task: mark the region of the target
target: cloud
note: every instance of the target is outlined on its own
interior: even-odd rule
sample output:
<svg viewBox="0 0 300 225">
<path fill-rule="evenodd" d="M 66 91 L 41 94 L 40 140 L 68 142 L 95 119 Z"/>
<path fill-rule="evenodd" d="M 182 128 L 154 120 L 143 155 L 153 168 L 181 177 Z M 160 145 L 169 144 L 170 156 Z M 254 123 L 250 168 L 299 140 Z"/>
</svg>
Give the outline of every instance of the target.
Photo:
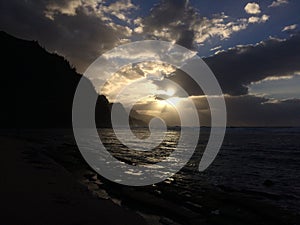
<svg viewBox="0 0 300 225">
<path fill-rule="evenodd" d="M 215 51 L 221 49 L 223 47 L 220 45 L 218 46 L 217 46 L 213 48 L 210 49 L 210 51 Z"/>
<path fill-rule="evenodd" d="M 81 2 L 76 0 L 77 1 L 71 1 L 73 0 L 66 2 L 62 1 L 63 4 L 51 3 L 48 4 L 45 11 L 45 16 L 50 19 L 54 19 L 54 14 L 57 12 L 59 12 L 63 14 L 70 15 L 76 15 L 76 8 L 81 5 Z"/>
<path fill-rule="evenodd" d="M 299 90 L 300 82 L 300 78 L 299 73 L 294 73 L 296 74 L 273 77 L 275 76 L 268 77 L 262 80 L 257 82 L 253 82 L 248 86 L 249 88 L 249 93 L 255 95 L 263 96 L 270 99 L 279 100 L 285 99 L 298 98 L 300 99 L 300 88 Z"/>
<path fill-rule="evenodd" d="M 201 22 L 195 23 L 194 22 L 193 28 L 195 32 L 195 42 L 198 43 L 202 43 L 210 39 L 210 38 L 217 37 L 221 39 L 222 40 L 230 38 L 233 33 L 238 32 L 242 30 L 244 30 L 248 27 L 248 23 L 247 19 L 243 18 L 242 18 L 235 20 L 230 20 L 229 17 L 224 14 L 219 14 L 221 15 L 215 15 L 214 18 L 210 19 L 207 18 L 203 18 Z"/>
<path fill-rule="evenodd" d="M 282 29 L 283 33 L 284 31 L 288 31 L 295 30 L 297 28 L 297 24 L 293 24 L 293 25 L 286 26 Z"/>
<path fill-rule="evenodd" d="M 263 15 L 260 17 L 253 16 L 248 19 L 248 22 L 251 23 L 264 23 L 270 18 L 269 16 L 264 14 L 265 15 Z"/>
<path fill-rule="evenodd" d="M 112 20 L 113 15 L 110 13 L 113 8 L 126 15 L 135 8 L 129 1 L 118 1 L 109 5 L 104 5 L 100 2 L 96 0 L 89 0 L 85 1 L 79 0 L 64 1 L 50 0 L 39 1 L 29 0 L 11 0 L 0 3 L 0 29 L 21 38 L 33 40 L 38 40 L 41 45 L 46 47 L 48 51 L 56 52 L 64 56 L 81 72 L 102 53 L 125 41 L 133 33 L 130 27 Z"/>
<path fill-rule="evenodd" d="M 128 22 L 126 23 L 131 23 L 131 18 L 128 17 L 130 11 L 138 9 L 139 8 L 130 1 L 132 0 L 120 0 L 122 1 L 117 1 L 113 3 L 108 6 L 104 6 L 100 7 L 106 14 L 115 16 L 116 17 L 121 20 Z"/>
<path fill-rule="evenodd" d="M 134 20 L 135 28 L 135 32 L 141 34 L 147 38 L 154 39 L 160 38 L 158 39 L 166 40 L 180 44 L 188 48 L 193 48 L 194 40 L 195 33 L 191 26 L 194 21 L 203 20 L 198 15 L 194 9 L 188 6 L 187 1 L 177 0 L 166 0 L 161 2 L 152 8 L 150 15 L 143 18 L 138 18 Z"/>
<path fill-rule="evenodd" d="M 285 41 L 272 39 L 262 42 L 256 45 L 240 46 L 236 47 L 225 52 L 220 53 L 211 57 L 204 59 L 216 75 L 224 92 L 233 95 L 240 95 L 247 94 L 247 86 L 252 82 L 258 81 L 270 76 L 281 76 L 287 74 L 292 74 L 300 70 L 300 64 L 298 63 L 300 60 L 300 35 L 298 34 Z"/>
<path fill-rule="evenodd" d="M 219 81 L 224 92 L 233 95 L 240 95 L 247 94 L 247 86 L 252 82 L 258 81 L 270 76 L 281 76 L 284 74 L 293 74 L 298 71 L 300 71 L 300 64 L 298 63 L 300 60 L 300 34 L 297 34 L 286 40 L 270 39 L 266 41 L 258 43 L 257 45 L 239 46 L 208 58 L 204 59 L 213 71 Z"/>
<path fill-rule="evenodd" d="M 290 2 L 287 0 L 275 0 L 277 1 L 273 1 L 268 7 L 277 7 L 284 4 L 288 4 Z"/>
<path fill-rule="evenodd" d="M 292 79 L 294 76 L 292 75 L 286 75 L 282 76 L 273 76 L 267 77 L 262 80 L 255 82 L 253 83 L 258 84 L 259 84 L 263 82 L 270 81 L 286 80 Z"/>
<path fill-rule="evenodd" d="M 279 101 L 271 101 L 267 98 L 256 96 L 251 95 L 235 96 L 230 96 L 226 95 L 225 99 L 227 110 L 227 125 L 230 126 L 295 126 L 300 126 L 300 119 L 299 115 L 300 109 L 300 99 L 294 99 Z M 200 116 L 200 123 L 203 125 L 210 125 L 210 112 L 207 100 L 206 100 L 205 96 L 194 96 L 193 99 L 199 112 Z"/>
<path fill-rule="evenodd" d="M 286 74 L 294 74 L 300 71 L 300 64 L 298 63 L 300 60 L 300 34 L 297 34 L 286 40 L 282 40 L 271 38 L 269 40 L 261 42 L 255 45 L 237 46 L 233 48 L 203 59 L 212 70 L 218 80 L 223 91 L 223 93 L 236 96 L 240 95 L 244 95 L 248 93 L 248 87 L 251 83 L 261 81 L 265 79 L 279 79 Z M 180 70 L 175 70 L 175 72 L 171 70 L 165 70 L 165 72 L 159 74 L 163 77 L 167 77 L 178 84 L 191 95 L 203 95 L 202 91 L 194 81 L 186 74 Z M 152 79 L 152 83 L 156 85 L 158 90 L 165 90 L 169 87 L 167 82 L 163 82 L 161 76 L 160 79 Z M 140 75 L 145 76 L 146 67 L 143 68 L 139 66 Z M 149 68 L 149 73 L 154 74 L 159 71 L 164 71 L 161 69 L 157 69 L 156 72 L 150 69 Z M 176 92 L 176 96 L 185 97 L 184 93 Z"/>
<path fill-rule="evenodd" d="M 102 90 L 97 90 L 102 94 L 106 95 L 110 101 L 114 101 L 120 91 L 125 87 L 129 85 L 133 82 L 139 82 L 139 86 L 135 89 L 130 87 L 130 97 L 126 96 L 122 99 L 124 104 L 127 105 L 132 102 L 135 102 L 136 100 L 147 96 L 144 93 L 150 92 L 153 97 L 157 94 L 162 94 L 165 92 L 161 92 L 155 82 L 162 82 L 163 79 L 175 71 L 175 67 L 166 63 L 152 62 L 137 63 L 139 64 L 129 65 L 124 67 L 108 79 Z"/>
<path fill-rule="evenodd" d="M 80 8 L 83 8 L 87 14 L 91 14 L 98 15 L 104 21 L 108 21 L 113 22 L 112 17 L 114 16 L 123 21 L 130 23 L 131 19 L 127 16 L 132 10 L 136 10 L 138 7 L 131 2 L 131 0 L 120 0 L 107 5 L 103 2 L 98 0 L 86 0 L 88 1 L 80 0 L 48 0 L 46 4 L 45 16 L 53 20 L 56 14 L 63 14 L 67 15 L 72 16 L 76 15 L 76 11 Z"/>
<path fill-rule="evenodd" d="M 245 95 L 247 96 L 228 96 L 225 98 L 227 107 L 228 119 L 228 124 L 232 126 L 300 126 L 300 119 L 299 115 L 300 109 L 300 100 L 294 99 L 293 100 L 275 101 L 275 103 L 270 102 L 267 98 Z"/>
<path fill-rule="evenodd" d="M 272 38 L 266 41 L 261 42 L 255 45 L 237 46 L 233 48 L 214 55 L 204 59 L 217 78 L 224 93 L 231 95 L 244 95 L 248 93 L 248 85 L 252 82 L 256 82 L 271 76 L 275 77 L 279 77 L 285 74 L 293 74 L 300 70 L 300 34 L 297 34 L 286 40 L 280 40 Z M 191 95 L 201 95 L 203 94 L 196 83 L 191 78 L 181 71 L 177 70 L 174 76 L 169 77 L 171 80 L 181 85 Z"/>
<path fill-rule="evenodd" d="M 57 15 L 58 13 L 72 16 L 76 15 L 76 9 L 81 6 L 82 6 L 82 1 L 80 0 L 72 0 L 66 1 L 68 0 L 64 0 L 60 1 L 50 1 L 46 4 L 46 8 L 44 11 L 46 17 L 53 20 L 56 13 Z M 90 1 L 89 3 L 91 3 Z"/>
<path fill-rule="evenodd" d="M 247 28 L 249 23 L 247 18 L 231 18 L 223 13 L 213 16 L 209 18 L 201 16 L 197 10 L 188 4 L 188 1 L 178 0 L 165 0 L 154 6 L 149 15 L 143 18 L 140 17 L 134 18 L 131 13 L 139 7 L 128 0 L 119 0 L 112 3 L 96 0 L 45 0 L 37 2 L 33 0 L 13 0 L 0 3 L 0 28 L 12 34 L 21 38 L 37 40 L 50 51 L 55 52 L 64 56 L 77 68 L 79 72 L 83 72 L 90 63 L 98 56 L 102 53 L 116 46 L 130 41 L 134 34 L 143 39 L 158 39 L 170 41 L 181 45 L 191 49 L 196 49 L 198 45 L 215 38 L 223 40 L 231 37 L 231 35 Z M 259 21 L 263 22 L 267 17 L 261 17 Z"/>
<path fill-rule="evenodd" d="M 290 126 L 295 127 L 300 126 L 300 119 L 299 115 L 300 109 L 300 99 L 294 99 L 278 101 L 270 101 L 270 99 L 262 97 L 250 95 L 236 96 L 231 96 L 225 95 L 225 99 L 227 110 L 227 126 L 254 126 L 259 127 L 266 126 L 270 126 L 274 127 L 279 126 Z M 161 116 L 170 125 L 180 125 L 180 121 L 174 116 L 175 112 L 170 108 L 163 107 L 154 99 L 149 99 L 149 101 L 141 102 L 135 105 L 134 108 L 138 113 L 155 116 Z M 188 98 L 193 100 L 199 115 L 200 123 L 203 126 L 210 126 L 210 111 L 206 96 L 192 96 Z M 176 107 L 181 110 L 184 117 L 187 118 L 190 116 L 190 109 L 187 103 L 188 99 L 186 98 L 181 98 Z"/>
<path fill-rule="evenodd" d="M 184 46 L 190 49 L 192 49 L 198 45 L 212 38 L 217 38 L 222 40 L 230 38 L 232 34 L 246 29 L 249 23 L 247 18 L 231 18 L 223 13 L 217 14 L 210 17 L 210 18 L 201 16 L 197 10 L 188 4 L 188 1 L 178 0 L 163 0 L 151 10 L 150 15 L 143 18 L 137 18 L 134 22 L 135 27 L 134 29 L 135 33 L 141 35 L 147 39 L 158 39 L 170 41 Z M 259 21 L 263 22 L 267 20 L 267 16 L 265 14 Z"/>
<path fill-rule="evenodd" d="M 260 7 L 259 4 L 258 4 L 254 2 L 252 3 L 247 3 L 245 7 L 244 6 L 244 11 L 245 9 L 246 13 L 251 14 L 257 14 L 261 13 Z"/>
</svg>

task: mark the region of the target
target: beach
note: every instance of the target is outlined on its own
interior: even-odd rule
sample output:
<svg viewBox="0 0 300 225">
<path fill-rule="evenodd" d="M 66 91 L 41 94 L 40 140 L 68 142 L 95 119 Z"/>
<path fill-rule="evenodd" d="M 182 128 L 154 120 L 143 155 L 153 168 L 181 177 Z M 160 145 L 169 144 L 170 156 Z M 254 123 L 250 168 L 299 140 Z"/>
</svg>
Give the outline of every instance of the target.
<svg viewBox="0 0 300 225">
<path fill-rule="evenodd" d="M 109 200 L 100 199 L 89 191 L 87 187 L 81 184 L 67 171 L 60 165 L 50 158 L 33 150 L 37 145 L 24 140 L 9 137 L 1 137 L 1 189 L 0 193 L 1 205 L 1 215 L 0 224 L 12 225 L 23 224 L 43 224 L 47 225 L 68 224 L 113 224 L 146 224 L 142 217 L 132 211 L 126 209 L 115 204 Z"/>
<path fill-rule="evenodd" d="M 126 0 L 89 0 L 55 1 L 11 0 L 0 2 L 0 41 L 2 58 L 0 127 L 1 156 L 0 161 L 0 225 L 238 225 L 298 225 L 300 220 L 300 48 L 300 24 L 299 17 L 300 1 L 276 0 L 252 2 L 244 1 L 229 1 L 150 0 L 146 1 Z"/>
<path fill-rule="evenodd" d="M 297 197 L 297 183 L 295 183 L 294 194 L 288 184 L 279 184 L 279 177 L 272 177 L 260 166 L 261 176 L 251 179 L 246 176 L 246 172 L 253 175 L 256 170 L 252 171 L 246 166 L 240 168 L 240 173 L 234 174 L 232 167 L 240 160 L 238 154 L 231 158 L 230 163 L 223 160 L 228 156 L 221 150 L 220 156 L 208 171 L 202 174 L 196 171 L 193 159 L 178 173 L 164 182 L 143 187 L 133 187 L 117 184 L 104 178 L 92 170 L 83 159 L 72 137 L 72 132 L 64 130 L 56 131 L 27 131 L 18 136 L 10 134 L 5 138 L 1 138 L 7 156 L 2 159 L 2 171 L 6 171 L 2 179 L 4 184 L 1 189 L 3 213 L 5 221 L 12 222 L 7 224 L 31 224 L 35 221 L 40 221 L 44 224 L 147 224 L 151 225 L 190 224 L 273 224 L 296 224 L 299 219 Z M 257 132 L 263 137 L 262 133 L 269 134 L 264 130 L 252 131 L 248 129 L 246 131 L 236 130 L 227 132 L 234 137 L 239 133 L 254 138 Z M 129 159 L 128 151 L 124 154 L 119 147 L 112 154 L 119 159 Z M 290 139 L 298 134 L 282 130 L 278 135 L 283 136 L 281 132 L 286 132 Z M 259 158 L 248 164 L 253 166 L 259 166 Z M 224 148 L 232 142 L 232 137 L 224 141 Z M 291 176 L 297 175 L 297 170 L 290 170 Z M 291 191 L 286 194 L 284 189 L 285 185 Z M 231 177 L 226 177 L 226 170 L 230 171 Z M 240 141 L 235 140 L 238 146 L 243 146 Z M 233 183 L 229 179 L 242 179 Z M 277 170 L 277 175 L 284 171 Z M 259 141 L 264 145 L 263 139 Z M 267 177 L 271 179 L 264 182 Z M 109 144 L 113 146 L 111 139 Z M 285 144 L 286 148 L 292 148 Z M 273 158 L 277 155 L 273 153 Z M 133 162 L 136 157 L 132 157 Z M 271 162 L 268 167 L 272 166 Z"/>
</svg>

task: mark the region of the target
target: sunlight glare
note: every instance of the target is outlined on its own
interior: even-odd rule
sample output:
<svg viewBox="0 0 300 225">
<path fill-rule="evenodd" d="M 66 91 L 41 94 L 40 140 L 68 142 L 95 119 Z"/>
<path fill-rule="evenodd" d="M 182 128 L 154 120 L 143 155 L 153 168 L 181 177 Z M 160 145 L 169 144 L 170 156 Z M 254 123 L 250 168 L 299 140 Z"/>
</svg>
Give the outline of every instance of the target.
<svg viewBox="0 0 300 225">
<path fill-rule="evenodd" d="M 175 90 L 173 88 L 169 88 L 168 90 L 167 88 L 166 95 L 171 96 L 173 96 L 175 94 Z"/>
<path fill-rule="evenodd" d="M 180 102 L 182 99 L 178 97 L 173 97 L 169 98 L 165 100 L 160 100 L 159 99 L 158 104 L 163 107 L 164 106 L 177 106 Z"/>
</svg>

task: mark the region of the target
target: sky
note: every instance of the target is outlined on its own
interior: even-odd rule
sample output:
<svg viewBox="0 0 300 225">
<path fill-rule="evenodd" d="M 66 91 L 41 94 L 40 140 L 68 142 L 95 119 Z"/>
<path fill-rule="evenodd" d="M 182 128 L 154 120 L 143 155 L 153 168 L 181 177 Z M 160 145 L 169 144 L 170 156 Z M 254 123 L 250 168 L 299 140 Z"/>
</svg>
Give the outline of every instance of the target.
<svg viewBox="0 0 300 225">
<path fill-rule="evenodd" d="M 95 0 L 11 0 L 0 2 L 0 29 L 20 38 L 31 40 L 36 40 L 50 52 L 55 52 L 67 58 L 76 68 L 82 74 L 92 62 L 105 52 L 117 46 L 139 40 L 163 40 L 181 45 L 197 53 L 213 71 L 221 87 L 225 97 L 228 115 L 228 126 L 300 126 L 300 18 L 300 2 L 296 0 L 239 0 L 188 0 L 115 0 L 111 1 Z M 166 117 L 172 124 L 172 118 L 176 118 L 171 106 L 159 100 L 160 96 L 169 97 L 177 107 L 185 108 L 185 99 L 192 99 L 196 104 L 203 125 L 209 125 L 210 115 L 208 106 L 202 91 L 181 71 L 168 65 L 146 63 L 126 67 L 113 76 L 104 88 L 98 91 L 107 96 L 111 102 L 121 87 L 139 79 L 140 83 L 132 93 L 131 100 L 143 97 L 142 87 L 152 90 L 153 94 L 144 98 L 135 107 L 139 113 L 155 115 L 164 112 Z M 190 97 L 182 97 L 175 88 L 164 86 L 164 79 L 175 81 L 189 93 Z M 125 107 L 130 98 L 123 101 Z"/>
</svg>

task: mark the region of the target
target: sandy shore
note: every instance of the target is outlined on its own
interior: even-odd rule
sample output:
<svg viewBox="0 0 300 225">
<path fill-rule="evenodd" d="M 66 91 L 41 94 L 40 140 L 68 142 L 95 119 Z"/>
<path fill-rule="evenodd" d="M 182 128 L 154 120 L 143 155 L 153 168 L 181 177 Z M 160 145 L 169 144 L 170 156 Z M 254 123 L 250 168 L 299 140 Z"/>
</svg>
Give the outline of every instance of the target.
<svg viewBox="0 0 300 225">
<path fill-rule="evenodd" d="M 33 225 L 36 224 L 51 225 L 64 224 L 82 224 L 86 225 L 93 224 L 110 224 L 114 225 L 121 224 L 123 225 L 128 224 L 145 224 L 144 220 L 140 216 L 133 212 L 118 206 L 110 201 L 97 198 L 88 191 L 87 188 L 77 182 L 71 174 L 51 159 L 32 150 L 30 143 L 28 142 L 11 138 L 5 138 L 1 137 L 1 160 L 0 165 L 1 169 L 0 208 L 1 213 L 0 224 L 10 225 L 27 224 Z"/>
</svg>

